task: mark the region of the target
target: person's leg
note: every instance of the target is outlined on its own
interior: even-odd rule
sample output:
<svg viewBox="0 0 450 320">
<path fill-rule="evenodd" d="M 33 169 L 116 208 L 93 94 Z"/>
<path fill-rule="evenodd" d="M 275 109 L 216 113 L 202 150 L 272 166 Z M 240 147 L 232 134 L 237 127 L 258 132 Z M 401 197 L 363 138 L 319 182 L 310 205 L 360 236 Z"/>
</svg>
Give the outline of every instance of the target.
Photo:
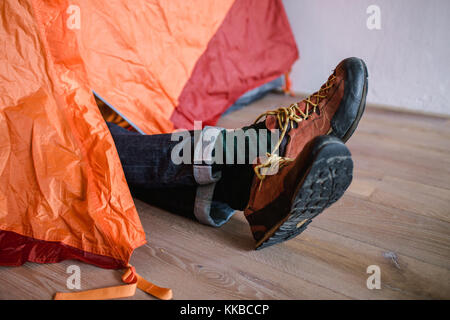
<svg viewBox="0 0 450 320">
<path fill-rule="evenodd" d="M 127 130 L 112 123 L 107 123 L 115 143 L 128 185 L 132 195 L 140 200 L 159 207 L 173 213 L 204 222 L 200 220 L 202 212 L 196 212 L 195 206 L 202 194 L 197 190 L 203 185 L 202 189 L 210 187 L 220 178 L 220 172 L 213 172 L 211 165 L 196 164 L 194 168 L 193 160 L 186 163 L 175 164 L 172 160 L 171 153 L 181 141 L 172 141 L 171 134 L 151 135 L 145 135 Z M 193 132 L 189 132 L 190 138 L 184 140 L 181 144 L 186 144 L 188 149 L 193 149 L 195 144 Z M 230 217 L 234 210 L 228 210 Z"/>
<path fill-rule="evenodd" d="M 171 134 L 145 135 L 130 131 L 112 123 L 107 123 L 114 140 L 125 175 L 127 181 L 130 186 L 148 188 L 162 188 L 186 186 L 195 186 L 199 184 L 195 177 L 193 162 L 176 165 L 171 161 L 171 153 L 175 146 L 181 142 L 172 140 Z M 193 138 L 183 142 L 191 148 L 194 144 Z M 206 172 L 211 171 L 210 166 L 204 166 Z M 199 163 L 198 167 L 203 166 Z M 211 178 L 212 182 L 215 178 Z"/>
<path fill-rule="evenodd" d="M 214 150 L 222 150 L 228 160 L 231 152 L 232 163 L 211 165 L 208 161 L 213 157 L 213 151 L 200 148 L 203 164 L 175 165 L 171 159 L 172 150 L 180 143 L 172 141 L 171 135 L 143 136 L 116 142 L 129 184 L 140 189 L 139 194 L 144 195 L 154 189 L 160 189 L 153 194 L 161 204 L 185 214 L 193 209 L 193 215 L 201 222 L 215 226 L 221 225 L 230 217 L 225 214 L 233 209 L 244 211 L 258 246 L 262 247 L 286 240 L 300 233 L 313 218 L 341 196 L 351 181 L 352 167 L 350 153 L 339 139 L 319 136 L 332 135 L 346 141 L 354 131 L 364 110 L 367 87 L 367 71 L 363 61 L 354 57 L 341 62 L 325 84 L 318 91 L 303 101 L 265 113 L 265 119 L 238 132 L 262 129 L 268 133 L 281 132 L 275 149 L 268 134 L 261 144 L 258 134 L 254 140 L 245 138 L 247 150 L 237 146 L 234 138 L 228 139 L 223 130 L 216 130 L 215 140 L 207 138 L 202 145 L 214 145 L 223 140 L 229 142 Z M 257 149 L 257 155 L 261 155 L 259 146 L 271 145 L 268 158 L 260 161 L 255 167 L 251 166 L 254 153 L 245 151 Z M 195 137 L 186 141 L 192 151 L 196 149 Z M 244 164 L 236 164 L 237 155 L 244 155 Z M 279 165 L 282 170 L 272 175 L 267 174 Z M 218 209 L 219 224 L 214 218 L 214 209 Z M 180 193 L 184 194 L 176 201 L 170 202 Z M 184 188 L 194 187 L 196 192 Z M 340 159 L 346 162 L 341 167 Z M 305 147 L 314 142 L 310 149 Z M 133 145 L 142 143 L 138 148 Z M 143 157 L 147 152 L 152 155 Z M 314 192 L 308 194 L 308 188 Z M 123 139 L 114 137 L 117 141 Z"/>
<path fill-rule="evenodd" d="M 145 202 L 163 209 L 171 213 L 177 214 L 213 227 L 219 227 L 228 221 L 236 211 L 226 203 L 221 201 L 214 200 L 213 195 L 209 192 L 205 192 L 205 188 L 210 190 L 214 189 L 214 185 L 204 185 L 206 186 L 188 187 L 179 187 L 159 189 L 152 189 L 136 187 L 130 187 L 133 197 Z"/>
<path fill-rule="evenodd" d="M 206 164 L 205 161 L 211 160 L 216 148 L 209 148 L 211 141 L 220 141 L 217 145 L 226 161 L 226 141 L 223 128 L 205 128 L 200 135 L 191 131 L 184 135 L 187 139 L 172 141 L 172 134 L 150 135 L 143 135 L 130 131 L 111 123 L 107 123 L 114 140 L 130 190 L 133 196 L 143 201 L 180 215 L 217 227 L 228 221 L 236 209 L 242 210 L 242 204 L 248 202 L 248 196 L 253 177 L 253 169 L 248 159 L 244 159 L 243 164 Z M 180 143 L 185 145 L 190 155 L 185 163 L 175 164 L 172 158 L 173 150 L 179 157 Z M 256 130 L 254 136 L 247 136 L 244 147 L 249 155 L 250 149 L 258 146 Z M 237 163 L 238 150 L 233 150 L 233 158 L 227 162 Z M 227 190 L 231 182 L 235 177 L 240 182 L 231 189 Z M 194 163 L 195 152 L 200 155 L 197 159 L 199 163 Z M 269 141 L 277 142 L 276 137 L 272 138 L 269 132 Z M 243 128 L 244 133 L 251 128 L 259 128 L 253 127 Z M 234 141 L 230 144 L 234 146 Z"/>
<path fill-rule="evenodd" d="M 257 244 L 257 248 L 263 248 L 293 238 L 305 230 L 313 218 L 340 198 L 348 187 L 352 179 L 352 171 L 353 165 L 350 153 L 341 140 L 330 136 L 321 136 L 308 143 L 297 158 L 280 165 L 278 172 L 272 175 L 263 170 L 260 177 L 256 178 L 253 166 L 244 164 L 222 165 L 214 167 L 223 177 L 216 182 L 204 185 L 184 185 L 175 187 L 157 188 L 141 187 L 137 185 L 129 185 L 133 196 L 171 212 L 217 227 L 228 221 L 235 210 L 243 210 Z"/>
</svg>

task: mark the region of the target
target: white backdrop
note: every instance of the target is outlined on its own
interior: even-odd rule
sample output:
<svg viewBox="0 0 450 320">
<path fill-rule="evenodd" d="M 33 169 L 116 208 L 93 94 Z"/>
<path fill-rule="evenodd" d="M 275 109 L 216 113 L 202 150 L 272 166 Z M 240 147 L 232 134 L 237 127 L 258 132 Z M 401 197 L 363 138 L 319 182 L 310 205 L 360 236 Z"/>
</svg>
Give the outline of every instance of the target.
<svg viewBox="0 0 450 320">
<path fill-rule="evenodd" d="M 369 85 L 368 102 L 390 106 L 444 114 L 450 114 L 450 0 L 444 0 L 283 0 L 300 52 L 300 60 L 294 66 L 292 72 L 293 90 L 302 93 L 312 93 L 324 82 L 336 64 L 345 57 L 352 56 L 362 57 L 366 62 L 369 70 Z M 366 11 L 371 4 L 380 7 L 381 30 L 368 30 L 367 21 L 370 15 Z"/>
</svg>

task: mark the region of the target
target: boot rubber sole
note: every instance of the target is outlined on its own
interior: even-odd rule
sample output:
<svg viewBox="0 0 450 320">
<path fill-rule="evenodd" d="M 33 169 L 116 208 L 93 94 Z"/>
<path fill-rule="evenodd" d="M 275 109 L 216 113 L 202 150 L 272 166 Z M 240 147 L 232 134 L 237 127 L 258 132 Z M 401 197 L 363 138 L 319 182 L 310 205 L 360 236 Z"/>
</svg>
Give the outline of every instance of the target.
<svg viewBox="0 0 450 320">
<path fill-rule="evenodd" d="M 329 134 L 336 137 L 340 138 L 343 142 L 347 142 L 351 136 L 352 136 L 356 129 L 365 110 L 366 101 L 368 86 L 368 74 L 367 67 L 363 60 L 359 59 L 363 67 L 364 73 L 364 82 L 363 89 L 356 117 L 354 121 L 353 121 L 351 125 L 343 135 L 340 135 L 331 129 L 330 130 Z M 334 121 L 338 121 L 338 119 L 333 119 L 332 122 Z"/>
<path fill-rule="evenodd" d="M 256 245 L 257 250 L 294 238 L 304 231 L 314 218 L 339 199 L 344 193 L 349 186 L 352 180 L 353 168 L 353 164 L 349 150 L 342 142 L 337 140 L 327 141 L 320 146 L 314 159 L 305 174 L 300 180 L 297 186 L 291 201 L 291 206 L 289 214 L 276 225 L 268 231 L 265 235 Z"/>
</svg>

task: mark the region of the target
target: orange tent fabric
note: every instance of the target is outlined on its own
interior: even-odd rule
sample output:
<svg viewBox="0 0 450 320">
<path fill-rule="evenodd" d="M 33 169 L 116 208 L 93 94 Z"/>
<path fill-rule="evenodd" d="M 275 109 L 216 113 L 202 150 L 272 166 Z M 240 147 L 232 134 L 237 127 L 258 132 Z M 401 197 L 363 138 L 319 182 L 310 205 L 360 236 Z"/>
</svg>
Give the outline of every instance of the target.
<svg viewBox="0 0 450 320">
<path fill-rule="evenodd" d="M 88 76 L 95 91 L 112 105 L 119 109 L 129 121 L 148 134 L 171 132 L 175 129 L 169 118 L 178 104 L 178 97 L 189 78 L 196 63 L 207 47 L 208 43 L 221 24 L 234 0 L 198 0 L 194 1 L 176 0 L 90 1 L 79 0 L 70 2 L 79 6 L 82 26 L 76 31 L 80 45 L 80 51 L 87 68 Z"/>
<path fill-rule="evenodd" d="M 280 0 L 132 0 L 89 1 L 85 0 L 2 0 L 0 7 L 0 265 L 20 265 L 28 261 L 47 263 L 70 259 L 77 259 L 106 268 L 129 268 L 128 262 L 134 249 L 145 243 L 145 235 L 126 182 L 113 140 L 95 102 L 92 91 L 144 134 L 170 132 L 178 128 L 190 128 L 195 119 L 213 125 L 222 112 L 242 94 L 287 72 L 298 57 L 298 52 Z M 132 283 L 144 288 L 151 286 L 133 275 Z"/>
<path fill-rule="evenodd" d="M 5 0 L 0 3 L 1 16 L 0 35 L 1 46 L 0 59 L 0 265 L 19 265 L 27 261 L 42 262 L 56 262 L 71 257 L 108 268 L 126 267 L 134 249 L 145 243 L 145 235 L 128 188 L 112 138 L 94 100 L 74 31 L 66 28 L 68 1 L 27 1 Z"/>
<path fill-rule="evenodd" d="M 78 9 L 80 17 L 80 28 L 75 30 L 79 44 L 81 56 L 86 66 L 91 88 L 120 115 L 139 131 L 146 134 L 169 133 L 177 129 L 192 129 L 194 121 L 203 121 L 205 125 L 214 125 L 222 113 L 247 91 L 266 83 L 288 72 L 299 54 L 281 0 L 196 0 L 192 1 L 178 0 L 120 0 L 98 1 L 71 0 Z"/>
</svg>

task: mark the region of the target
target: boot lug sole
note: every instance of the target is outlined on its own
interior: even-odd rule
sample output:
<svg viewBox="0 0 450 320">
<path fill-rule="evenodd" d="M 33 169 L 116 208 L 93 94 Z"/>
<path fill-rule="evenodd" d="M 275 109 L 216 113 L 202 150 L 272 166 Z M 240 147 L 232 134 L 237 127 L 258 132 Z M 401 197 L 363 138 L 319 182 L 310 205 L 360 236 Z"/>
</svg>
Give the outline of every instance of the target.
<svg viewBox="0 0 450 320">
<path fill-rule="evenodd" d="M 268 247 L 278 243 L 284 242 L 297 236 L 303 232 L 315 217 L 338 200 L 344 193 L 352 181 L 353 164 L 350 153 L 344 144 L 332 143 L 324 145 L 317 153 L 316 157 L 305 176 L 298 184 L 291 202 L 291 209 L 287 216 L 267 232 L 265 236 L 257 243 L 256 250 Z"/>
</svg>

